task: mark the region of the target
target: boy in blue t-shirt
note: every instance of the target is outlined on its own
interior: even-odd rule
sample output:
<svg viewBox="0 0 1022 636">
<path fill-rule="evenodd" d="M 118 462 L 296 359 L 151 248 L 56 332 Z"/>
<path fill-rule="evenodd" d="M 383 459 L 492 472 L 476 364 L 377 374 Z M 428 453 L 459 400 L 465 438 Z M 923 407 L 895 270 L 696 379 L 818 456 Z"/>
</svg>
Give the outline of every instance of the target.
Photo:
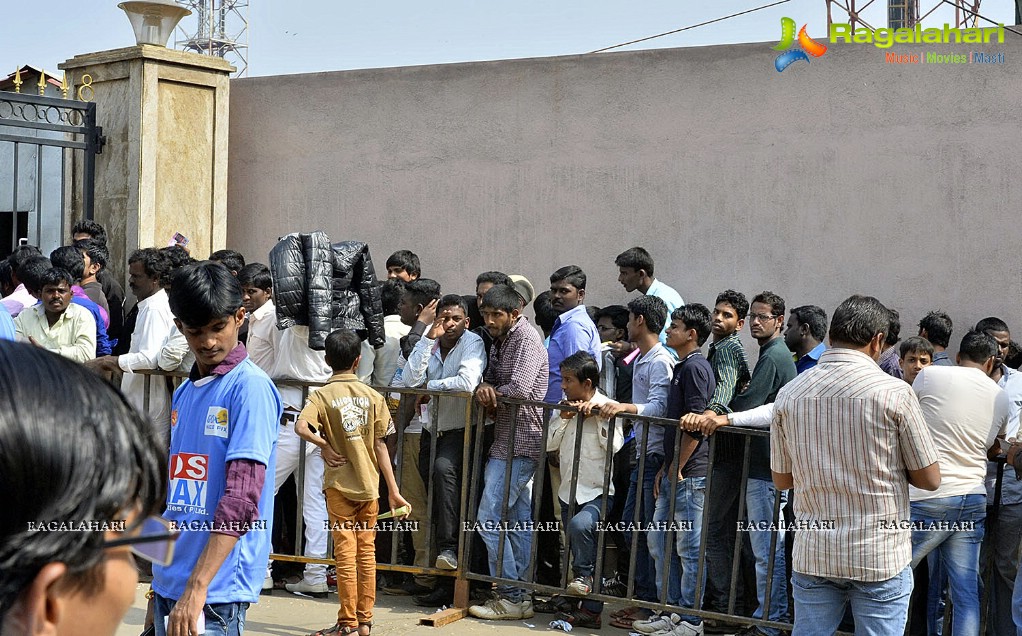
<svg viewBox="0 0 1022 636">
<path fill-rule="evenodd" d="M 275 465 L 275 445 L 282 408 L 280 397 L 268 376 L 251 361 L 237 333 L 245 318 L 240 284 L 223 265 L 205 262 L 183 267 L 174 275 L 169 301 L 178 329 L 183 333 L 196 360 L 188 380 L 173 395 L 171 419 L 170 480 L 165 516 L 181 534 L 177 541 L 174 561 L 169 567 L 154 566 L 155 622 L 157 636 L 185 636 L 198 633 L 200 614 L 204 614 L 205 634 L 242 634 L 247 607 L 258 600 L 270 547 L 274 479 L 266 480 L 267 471 L 272 476 Z"/>
</svg>

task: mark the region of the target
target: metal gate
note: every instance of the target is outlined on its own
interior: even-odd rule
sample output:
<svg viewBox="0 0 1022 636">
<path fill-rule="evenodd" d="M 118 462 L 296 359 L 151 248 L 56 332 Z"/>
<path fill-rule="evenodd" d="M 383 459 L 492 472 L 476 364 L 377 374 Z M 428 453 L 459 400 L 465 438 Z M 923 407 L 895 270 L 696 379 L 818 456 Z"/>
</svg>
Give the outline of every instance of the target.
<svg viewBox="0 0 1022 636">
<path fill-rule="evenodd" d="M 39 246 L 46 251 L 64 243 L 65 223 L 73 200 L 80 200 L 84 218 L 93 219 L 95 168 L 95 156 L 100 153 L 105 142 L 101 128 L 96 125 L 96 105 L 89 102 L 0 91 L 0 258 L 9 253 L 21 242 Z M 83 152 L 83 162 L 74 162 L 74 153 Z M 75 165 L 83 166 L 77 174 Z"/>
</svg>

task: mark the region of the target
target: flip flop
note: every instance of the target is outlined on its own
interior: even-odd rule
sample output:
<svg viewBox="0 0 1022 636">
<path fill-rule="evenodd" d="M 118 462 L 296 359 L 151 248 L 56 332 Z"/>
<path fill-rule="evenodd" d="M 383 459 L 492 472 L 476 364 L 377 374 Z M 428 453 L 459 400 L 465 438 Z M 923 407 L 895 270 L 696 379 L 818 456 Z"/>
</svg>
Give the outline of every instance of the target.
<svg viewBox="0 0 1022 636">
<path fill-rule="evenodd" d="M 312 633 L 308 636 L 346 636 L 352 634 L 358 634 L 358 627 L 352 627 L 342 626 L 336 622 L 334 625 L 328 628 L 322 629 Z"/>
<path fill-rule="evenodd" d="M 622 619 L 632 617 L 631 620 L 638 620 L 646 618 L 646 616 L 642 616 L 636 617 L 636 615 L 641 615 L 650 611 L 637 606 L 630 606 L 613 612 L 609 615 L 611 619 L 620 618 Z"/>
</svg>

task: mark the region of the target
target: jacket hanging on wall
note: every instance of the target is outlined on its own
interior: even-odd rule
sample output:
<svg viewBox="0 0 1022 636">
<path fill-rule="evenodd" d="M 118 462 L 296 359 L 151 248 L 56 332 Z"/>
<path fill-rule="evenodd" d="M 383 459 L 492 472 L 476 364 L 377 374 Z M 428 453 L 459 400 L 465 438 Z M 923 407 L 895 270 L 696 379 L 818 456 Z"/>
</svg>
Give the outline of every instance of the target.
<svg viewBox="0 0 1022 636">
<path fill-rule="evenodd" d="M 292 233 L 282 238 L 271 250 L 269 255 L 278 330 L 297 325 L 309 326 L 309 346 L 314 350 L 324 350 L 326 336 L 335 329 L 346 328 L 354 330 L 376 348 L 383 346 L 385 340 L 381 295 L 368 247 L 364 242 L 346 241 L 333 244 L 324 232 Z"/>
</svg>

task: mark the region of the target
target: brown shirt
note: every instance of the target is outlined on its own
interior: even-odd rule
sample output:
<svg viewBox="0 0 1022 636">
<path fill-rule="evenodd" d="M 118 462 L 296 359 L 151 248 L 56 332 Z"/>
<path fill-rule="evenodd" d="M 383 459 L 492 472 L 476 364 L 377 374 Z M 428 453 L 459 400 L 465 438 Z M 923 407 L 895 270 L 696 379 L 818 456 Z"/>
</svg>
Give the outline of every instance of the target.
<svg viewBox="0 0 1022 636">
<path fill-rule="evenodd" d="M 378 498 L 379 470 L 374 444 L 376 439 L 385 437 L 391 422 L 390 412 L 382 395 L 358 380 L 355 374 L 334 374 L 324 386 L 310 395 L 299 417 L 319 430 L 334 451 L 347 458 L 348 462 L 339 467 L 324 466 L 324 488 L 334 488 L 351 501 L 370 501 Z"/>
</svg>

